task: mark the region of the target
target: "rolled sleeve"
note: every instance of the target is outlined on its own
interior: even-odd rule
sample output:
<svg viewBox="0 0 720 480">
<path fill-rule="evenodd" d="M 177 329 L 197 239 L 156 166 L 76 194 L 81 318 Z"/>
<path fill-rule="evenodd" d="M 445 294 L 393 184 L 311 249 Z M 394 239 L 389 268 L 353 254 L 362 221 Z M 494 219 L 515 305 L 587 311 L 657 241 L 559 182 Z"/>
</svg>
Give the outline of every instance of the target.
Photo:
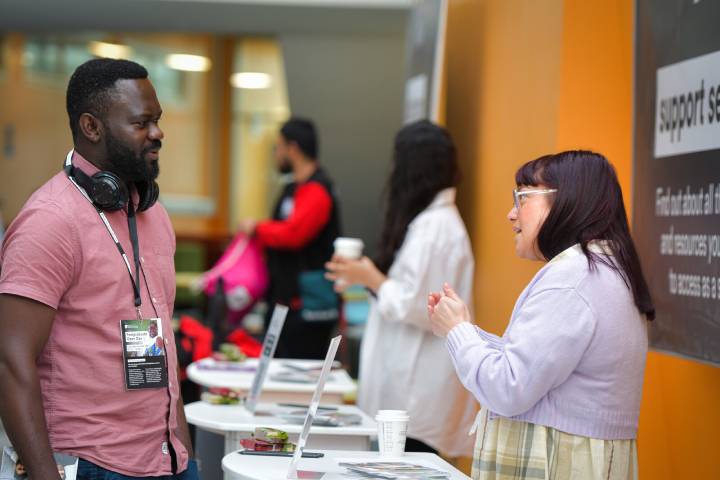
<svg viewBox="0 0 720 480">
<path fill-rule="evenodd" d="M 56 309 L 67 289 L 72 283 L 75 273 L 75 261 L 74 256 L 77 249 L 77 234 L 73 225 L 67 218 L 67 214 L 57 205 L 46 203 L 22 211 L 10 226 L 3 244 L 0 260 L 0 293 L 22 296 L 42 303 Z"/>
</svg>

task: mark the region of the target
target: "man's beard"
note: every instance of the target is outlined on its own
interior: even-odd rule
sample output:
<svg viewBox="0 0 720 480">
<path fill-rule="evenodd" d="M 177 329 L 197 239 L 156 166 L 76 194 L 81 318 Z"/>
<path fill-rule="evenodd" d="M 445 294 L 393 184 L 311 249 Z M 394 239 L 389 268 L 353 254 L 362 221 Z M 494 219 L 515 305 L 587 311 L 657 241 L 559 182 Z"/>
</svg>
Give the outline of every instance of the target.
<svg viewBox="0 0 720 480">
<path fill-rule="evenodd" d="M 159 174 L 159 165 L 157 161 L 147 162 L 143 157 L 151 150 L 161 148 L 161 140 L 155 140 L 151 146 L 143 150 L 140 155 L 136 155 L 133 151 L 119 141 L 107 130 L 106 141 L 106 145 L 108 161 L 111 166 L 111 171 L 120 177 L 123 181 L 139 182 L 155 180 Z"/>
<path fill-rule="evenodd" d="M 278 165 L 277 169 L 280 174 L 288 174 L 293 172 L 292 166 L 290 162 L 287 158 L 284 158 L 280 164 L 281 165 Z"/>
</svg>

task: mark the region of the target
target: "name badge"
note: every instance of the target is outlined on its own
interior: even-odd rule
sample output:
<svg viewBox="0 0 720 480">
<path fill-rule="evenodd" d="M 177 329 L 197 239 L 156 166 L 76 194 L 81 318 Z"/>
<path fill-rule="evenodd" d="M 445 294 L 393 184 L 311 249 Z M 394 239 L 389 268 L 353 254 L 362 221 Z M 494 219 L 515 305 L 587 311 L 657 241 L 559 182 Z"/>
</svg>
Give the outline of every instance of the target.
<svg viewBox="0 0 720 480">
<path fill-rule="evenodd" d="M 167 363 L 161 319 L 157 318 L 146 319 L 120 320 L 126 390 L 167 387 L 168 383 Z"/>
</svg>

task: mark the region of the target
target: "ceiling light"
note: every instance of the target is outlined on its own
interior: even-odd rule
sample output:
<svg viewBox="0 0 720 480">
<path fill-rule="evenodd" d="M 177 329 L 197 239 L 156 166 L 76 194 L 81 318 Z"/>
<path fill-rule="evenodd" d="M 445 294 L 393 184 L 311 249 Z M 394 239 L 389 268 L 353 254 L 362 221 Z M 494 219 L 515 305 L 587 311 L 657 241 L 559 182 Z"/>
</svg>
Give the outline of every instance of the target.
<svg viewBox="0 0 720 480">
<path fill-rule="evenodd" d="M 230 81 L 233 87 L 244 89 L 266 89 L 271 85 L 272 77 L 266 73 L 254 72 L 240 72 L 232 75 Z"/>
<path fill-rule="evenodd" d="M 132 50 L 129 46 L 120 44 L 111 43 L 95 41 L 91 41 L 88 47 L 89 50 L 94 56 L 104 58 L 123 59 L 127 59 L 131 56 Z"/>
<path fill-rule="evenodd" d="M 204 72 L 210 70 L 211 66 L 211 62 L 209 58 L 200 55 L 180 54 L 169 54 L 166 58 L 166 64 L 171 68 L 176 70 L 196 72 Z"/>
</svg>

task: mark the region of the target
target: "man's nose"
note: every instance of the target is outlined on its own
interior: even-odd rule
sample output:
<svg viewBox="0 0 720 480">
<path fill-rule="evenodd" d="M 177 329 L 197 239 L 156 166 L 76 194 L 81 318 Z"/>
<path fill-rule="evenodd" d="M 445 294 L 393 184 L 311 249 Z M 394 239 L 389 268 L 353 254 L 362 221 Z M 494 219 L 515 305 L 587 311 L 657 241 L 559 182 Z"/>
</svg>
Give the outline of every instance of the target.
<svg viewBox="0 0 720 480">
<path fill-rule="evenodd" d="M 164 133 L 157 123 L 152 123 L 150 127 L 149 134 L 149 138 L 153 140 L 162 140 L 164 137 Z"/>
</svg>

